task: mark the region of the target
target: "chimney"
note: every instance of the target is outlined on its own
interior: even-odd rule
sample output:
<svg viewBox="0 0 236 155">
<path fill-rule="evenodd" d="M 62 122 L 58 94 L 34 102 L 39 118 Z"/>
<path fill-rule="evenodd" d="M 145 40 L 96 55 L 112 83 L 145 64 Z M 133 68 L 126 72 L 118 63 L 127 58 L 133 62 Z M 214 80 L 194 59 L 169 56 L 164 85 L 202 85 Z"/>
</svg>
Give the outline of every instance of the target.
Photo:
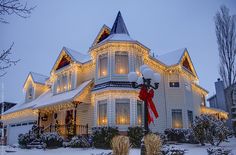
<svg viewBox="0 0 236 155">
<path fill-rule="evenodd" d="M 217 108 L 227 111 L 226 106 L 225 96 L 224 89 L 224 83 L 219 77 L 215 83 L 216 96 L 217 104 Z"/>
</svg>

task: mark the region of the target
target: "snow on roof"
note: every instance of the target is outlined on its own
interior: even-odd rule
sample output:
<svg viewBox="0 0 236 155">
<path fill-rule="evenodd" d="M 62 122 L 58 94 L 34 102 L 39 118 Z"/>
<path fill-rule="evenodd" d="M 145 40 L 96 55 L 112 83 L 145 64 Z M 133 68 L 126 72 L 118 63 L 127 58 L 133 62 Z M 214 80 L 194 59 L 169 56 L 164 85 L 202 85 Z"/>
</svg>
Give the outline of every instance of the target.
<svg viewBox="0 0 236 155">
<path fill-rule="evenodd" d="M 112 34 L 110 35 L 104 40 L 101 42 L 110 41 L 136 41 L 129 36 L 130 35 L 124 34 Z"/>
<path fill-rule="evenodd" d="M 180 49 L 164 54 L 157 57 L 155 58 L 157 59 L 163 63 L 169 66 L 175 65 L 179 63 L 183 55 L 186 50 L 186 48 L 181 48 L 183 49 Z"/>
<path fill-rule="evenodd" d="M 50 77 L 37 73 L 33 72 L 30 72 L 31 75 L 34 82 L 42 84 L 45 84 L 46 80 Z"/>
<path fill-rule="evenodd" d="M 55 95 L 49 90 L 48 92 L 44 93 L 40 99 L 41 100 L 38 100 L 36 104 L 33 108 L 45 107 L 46 106 L 53 105 L 59 103 L 65 102 L 68 101 L 72 101 L 73 99 L 76 95 L 80 95 L 80 94 L 83 90 L 91 81 L 91 80 L 84 82 L 77 88 L 73 90 L 59 94 Z"/>
<path fill-rule="evenodd" d="M 3 113 L 3 115 L 15 112 L 26 109 L 33 108 L 37 108 L 52 105 L 59 103 L 60 103 L 72 100 L 75 96 L 80 95 L 80 94 L 83 90 L 92 80 L 91 80 L 84 82 L 77 88 L 73 90 L 59 94 L 55 95 L 50 90 L 44 93 L 34 100 L 32 101 L 31 102 L 18 104 L 10 109 Z"/>
<path fill-rule="evenodd" d="M 81 53 L 69 48 L 65 47 L 64 48 L 72 58 L 73 59 L 78 62 L 83 63 L 84 63 L 91 60 L 91 59 L 90 55 Z"/>
</svg>

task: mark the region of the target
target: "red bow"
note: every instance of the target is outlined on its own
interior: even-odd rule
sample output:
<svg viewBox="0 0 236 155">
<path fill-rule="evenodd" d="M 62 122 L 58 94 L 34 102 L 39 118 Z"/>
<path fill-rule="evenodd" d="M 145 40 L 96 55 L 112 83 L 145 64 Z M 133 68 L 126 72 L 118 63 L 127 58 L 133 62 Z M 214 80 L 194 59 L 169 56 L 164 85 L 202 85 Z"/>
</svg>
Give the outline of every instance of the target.
<svg viewBox="0 0 236 155">
<path fill-rule="evenodd" d="M 142 86 L 139 94 L 139 98 L 144 101 L 146 101 L 146 103 L 149 109 L 150 108 L 157 119 L 158 115 L 158 113 L 156 109 L 155 105 L 152 100 L 153 96 L 154 98 L 154 93 L 153 89 L 152 89 L 148 92 L 147 88 L 144 86 Z M 152 121 L 154 124 L 154 121 L 150 114 L 150 112 L 148 109 L 148 123 L 149 125 Z"/>
</svg>

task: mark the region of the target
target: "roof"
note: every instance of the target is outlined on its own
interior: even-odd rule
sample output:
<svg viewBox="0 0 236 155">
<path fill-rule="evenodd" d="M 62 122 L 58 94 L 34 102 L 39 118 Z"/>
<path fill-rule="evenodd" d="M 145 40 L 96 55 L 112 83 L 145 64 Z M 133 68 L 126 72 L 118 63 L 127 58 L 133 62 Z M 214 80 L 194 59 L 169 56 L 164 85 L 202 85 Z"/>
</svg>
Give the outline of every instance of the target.
<svg viewBox="0 0 236 155">
<path fill-rule="evenodd" d="M 59 94 L 54 95 L 51 90 L 48 91 L 44 93 L 34 100 L 30 102 L 26 103 L 22 103 L 18 104 L 12 108 L 3 113 L 3 114 L 7 114 L 15 112 L 26 109 L 33 108 L 31 109 L 38 108 L 53 105 L 64 102 L 68 101 L 72 101 L 76 96 L 81 94 L 81 93 L 84 89 L 84 88 L 90 84 L 92 80 L 88 80 L 88 81 L 83 82 L 79 87 L 73 90 Z"/>
<path fill-rule="evenodd" d="M 65 47 L 62 48 L 70 55 L 73 60 L 77 62 L 84 63 L 91 60 L 91 59 L 90 55 L 81 53 L 69 48 Z"/>
<path fill-rule="evenodd" d="M 129 35 L 129 33 L 127 29 L 123 19 L 120 11 L 119 11 L 116 18 L 111 30 L 111 34 L 125 34 Z"/>
<path fill-rule="evenodd" d="M 167 53 L 159 56 L 155 58 L 157 59 L 168 66 L 176 65 L 180 63 L 181 59 L 184 54 L 184 53 L 186 50 L 186 48 L 183 48 L 170 52 Z"/>
<path fill-rule="evenodd" d="M 83 91 L 86 86 L 88 86 L 91 81 L 90 79 L 89 81 L 87 81 L 83 82 L 80 86 L 73 90 L 66 92 L 60 94 L 54 95 L 50 90 L 42 95 L 40 100 L 38 100 L 36 104 L 33 108 L 41 108 L 47 106 L 56 105 L 54 104 L 70 101 L 72 101 L 75 96 L 80 95 L 82 91 Z"/>
<path fill-rule="evenodd" d="M 31 75 L 34 82 L 36 83 L 43 84 L 44 85 L 46 81 L 49 77 L 38 73 L 32 72 L 28 73 Z"/>
</svg>

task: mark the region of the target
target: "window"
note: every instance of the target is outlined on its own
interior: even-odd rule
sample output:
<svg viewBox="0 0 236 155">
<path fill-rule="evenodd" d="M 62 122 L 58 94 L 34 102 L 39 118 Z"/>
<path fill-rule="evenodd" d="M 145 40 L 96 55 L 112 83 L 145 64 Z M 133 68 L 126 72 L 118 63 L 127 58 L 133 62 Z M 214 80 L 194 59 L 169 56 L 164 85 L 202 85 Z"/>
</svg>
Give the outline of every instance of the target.
<svg viewBox="0 0 236 155">
<path fill-rule="evenodd" d="M 179 75 L 177 74 L 173 74 L 169 75 L 169 87 L 179 87 L 180 86 L 179 83 Z"/>
<path fill-rule="evenodd" d="M 107 70 L 108 66 L 108 58 L 107 54 L 103 54 L 99 56 L 99 77 L 106 77 L 108 73 L 108 68 Z"/>
<path fill-rule="evenodd" d="M 72 73 L 70 72 L 66 73 L 65 73 L 57 76 L 56 87 L 56 93 L 61 93 L 72 89 Z"/>
<path fill-rule="evenodd" d="M 32 99 L 33 97 L 34 89 L 32 85 L 30 87 L 29 85 L 28 92 L 28 99 Z"/>
<path fill-rule="evenodd" d="M 189 110 L 188 111 L 188 124 L 189 128 L 191 128 L 193 121 L 193 112 Z"/>
<path fill-rule="evenodd" d="M 98 125 L 107 125 L 107 100 L 101 100 L 103 101 L 98 101 Z"/>
<path fill-rule="evenodd" d="M 140 74 L 140 65 L 141 67 L 143 63 L 142 62 L 142 56 L 140 55 L 136 55 L 135 66 L 135 72 L 138 74 Z"/>
<path fill-rule="evenodd" d="M 119 125 L 129 125 L 130 123 L 130 100 L 128 99 L 116 99 L 116 124 Z"/>
<path fill-rule="evenodd" d="M 175 128 L 183 128 L 182 115 L 182 110 L 180 109 L 173 109 L 172 112 L 172 127 Z"/>
<path fill-rule="evenodd" d="M 139 100 L 137 102 L 137 124 L 141 126 L 143 122 L 143 112 L 144 114 L 143 107 L 143 102 Z"/>
<path fill-rule="evenodd" d="M 118 74 L 128 74 L 129 70 L 129 69 L 128 53 L 127 52 L 116 52 L 115 55 L 115 73 Z"/>
</svg>

